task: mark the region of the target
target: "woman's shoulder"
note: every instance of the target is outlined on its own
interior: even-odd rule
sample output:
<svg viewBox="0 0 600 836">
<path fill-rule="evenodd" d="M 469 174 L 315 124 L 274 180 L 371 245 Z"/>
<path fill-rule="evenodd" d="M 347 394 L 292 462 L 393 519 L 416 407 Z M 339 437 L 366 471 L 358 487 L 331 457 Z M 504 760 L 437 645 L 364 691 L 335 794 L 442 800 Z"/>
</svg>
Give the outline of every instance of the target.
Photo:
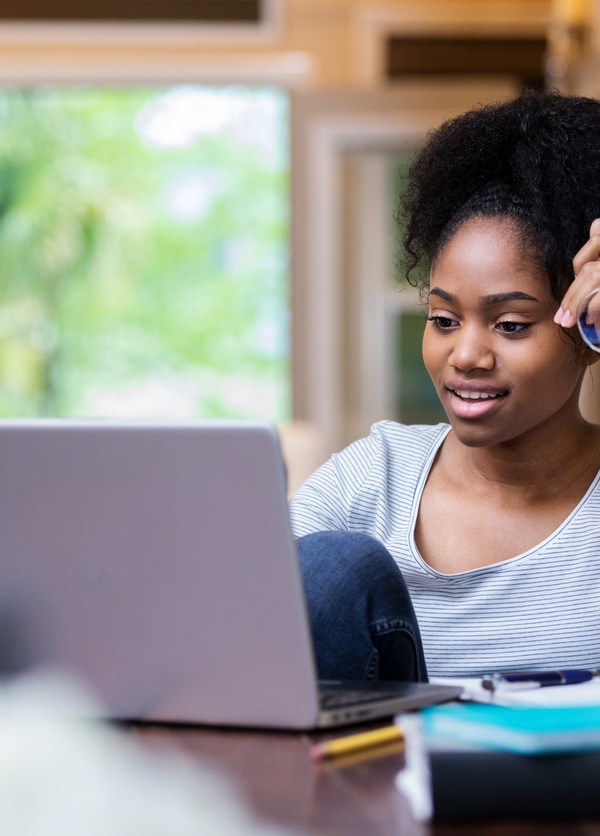
<svg viewBox="0 0 600 836">
<path fill-rule="evenodd" d="M 390 473 L 403 474 L 405 478 L 411 473 L 418 474 L 426 464 L 436 453 L 450 429 L 450 425 L 441 423 L 434 425 L 412 425 L 384 419 L 372 425 L 369 435 L 352 444 L 336 457 L 336 465 L 350 468 L 363 480 L 388 480 Z"/>
<path fill-rule="evenodd" d="M 389 420 L 382 420 L 372 425 L 369 438 L 380 444 L 385 445 L 388 449 L 405 451 L 412 450 L 416 451 L 420 450 L 428 451 L 440 441 L 450 431 L 450 425 L 446 423 L 439 423 L 434 425 L 414 424 L 405 424 Z"/>
<path fill-rule="evenodd" d="M 373 424 L 368 435 L 358 439 L 330 457 L 308 481 L 315 483 L 324 480 L 328 482 L 334 481 L 356 492 L 366 481 L 386 475 L 390 468 L 401 468 L 419 467 L 441 443 L 450 428 L 449 424 L 425 425 L 410 425 L 388 420 L 383 420 Z"/>
</svg>

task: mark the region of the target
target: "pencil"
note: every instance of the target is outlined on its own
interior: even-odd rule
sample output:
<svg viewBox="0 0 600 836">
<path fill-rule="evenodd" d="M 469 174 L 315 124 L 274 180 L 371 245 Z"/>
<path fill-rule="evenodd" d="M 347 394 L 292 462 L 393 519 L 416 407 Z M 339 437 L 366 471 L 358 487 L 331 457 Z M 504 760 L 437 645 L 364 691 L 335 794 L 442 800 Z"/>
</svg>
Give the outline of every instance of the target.
<svg viewBox="0 0 600 836">
<path fill-rule="evenodd" d="M 326 759 L 339 757 L 386 744 L 403 741 L 403 732 L 398 726 L 393 725 L 351 735 L 314 745 L 311 750 L 312 758 L 318 761 Z"/>
</svg>

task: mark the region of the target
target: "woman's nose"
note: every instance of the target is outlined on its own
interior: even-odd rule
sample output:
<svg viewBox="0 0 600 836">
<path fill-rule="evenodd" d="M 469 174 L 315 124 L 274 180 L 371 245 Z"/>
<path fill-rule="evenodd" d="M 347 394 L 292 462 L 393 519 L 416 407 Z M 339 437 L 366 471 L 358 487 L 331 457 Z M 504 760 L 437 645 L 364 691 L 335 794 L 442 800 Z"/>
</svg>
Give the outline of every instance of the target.
<svg viewBox="0 0 600 836">
<path fill-rule="evenodd" d="M 492 370 L 495 364 L 495 356 L 490 343 L 492 337 L 486 329 L 475 326 L 463 325 L 456 333 L 449 359 L 449 364 L 466 372 L 475 369 Z"/>
</svg>

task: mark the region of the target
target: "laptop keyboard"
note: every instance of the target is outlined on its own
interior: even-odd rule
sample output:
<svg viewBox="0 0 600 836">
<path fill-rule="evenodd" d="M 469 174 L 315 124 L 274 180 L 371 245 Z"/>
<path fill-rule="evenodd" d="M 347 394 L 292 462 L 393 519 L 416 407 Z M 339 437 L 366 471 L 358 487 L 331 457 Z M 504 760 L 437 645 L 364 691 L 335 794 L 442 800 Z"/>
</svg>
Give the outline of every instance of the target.
<svg viewBox="0 0 600 836">
<path fill-rule="evenodd" d="M 389 699 L 393 696 L 389 689 L 384 689 L 378 690 L 374 689 L 356 690 L 351 689 L 320 693 L 320 703 L 322 709 L 330 709 L 371 702 L 378 700 Z"/>
</svg>

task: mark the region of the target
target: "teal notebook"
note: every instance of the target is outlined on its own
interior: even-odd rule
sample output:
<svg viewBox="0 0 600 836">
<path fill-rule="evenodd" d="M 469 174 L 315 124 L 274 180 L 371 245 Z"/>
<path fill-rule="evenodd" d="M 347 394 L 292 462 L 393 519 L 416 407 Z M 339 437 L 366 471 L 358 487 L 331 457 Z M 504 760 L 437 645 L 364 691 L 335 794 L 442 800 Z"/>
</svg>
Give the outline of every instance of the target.
<svg viewBox="0 0 600 836">
<path fill-rule="evenodd" d="M 555 708 L 513 707 L 471 703 L 437 706 L 421 711 L 425 737 L 431 740 L 439 739 L 474 746 L 491 748 L 525 754 L 538 754 L 600 750 L 600 706 L 566 707 Z"/>
</svg>

